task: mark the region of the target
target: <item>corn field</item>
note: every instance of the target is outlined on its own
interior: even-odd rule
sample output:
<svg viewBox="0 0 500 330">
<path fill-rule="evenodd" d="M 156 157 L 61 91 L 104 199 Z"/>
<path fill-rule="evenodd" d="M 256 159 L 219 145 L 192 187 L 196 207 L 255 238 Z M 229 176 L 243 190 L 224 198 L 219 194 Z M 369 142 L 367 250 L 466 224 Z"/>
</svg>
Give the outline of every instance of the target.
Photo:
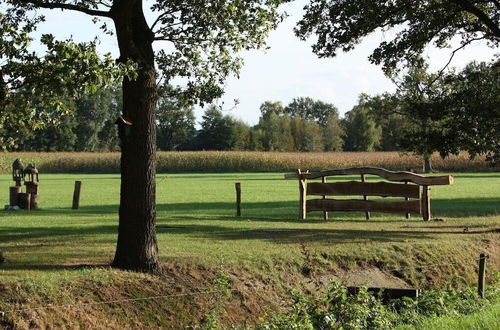
<svg viewBox="0 0 500 330">
<path fill-rule="evenodd" d="M 380 167 L 392 170 L 409 170 L 420 173 L 422 166 L 422 158 L 411 154 L 401 154 L 397 152 L 314 152 L 308 153 L 288 152 L 200 151 L 198 152 L 157 152 L 157 169 L 158 173 L 171 172 L 216 172 L 243 171 L 247 172 L 266 171 L 293 171 L 299 168 L 313 170 L 366 166 Z M 17 158 L 21 158 L 24 164 L 35 163 L 42 173 L 119 173 L 120 153 L 77 153 L 51 152 L 43 153 L 21 152 L 19 153 L 4 153 L 0 155 L 0 173 L 11 173 L 11 163 Z M 457 156 L 453 156 L 443 159 L 437 154 L 433 155 L 432 162 L 435 170 L 441 172 L 461 172 L 496 171 L 500 169 L 492 167 L 481 157 L 470 160 L 467 153 L 462 153 Z"/>
</svg>

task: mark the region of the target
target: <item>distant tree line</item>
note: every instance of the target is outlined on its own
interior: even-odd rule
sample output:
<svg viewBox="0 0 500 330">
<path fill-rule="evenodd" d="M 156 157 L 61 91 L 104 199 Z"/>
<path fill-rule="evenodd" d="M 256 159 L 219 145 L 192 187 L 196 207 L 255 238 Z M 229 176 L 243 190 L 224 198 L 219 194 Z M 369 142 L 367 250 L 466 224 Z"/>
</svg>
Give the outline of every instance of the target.
<svg viewBox="0 0 500 330">
<path fill-rule="evenodd" d="M 500 93 L 499 62 L 471 63 L 459 72 L 451 71 L 439 74 L 428 73 L 426 63 L 422 61 L 393 80 L 397 87 L 396 92 L 372 96 L 361 94 L 356 105 L 341 118 L 337 108 L 332 104 L 306 97 L 296 97 L 286 106 L 280 102 L 266 101 L 260 107 L 260 117 L 257 125 L 251 126 L 235 118 L 215 105 L 208 106 L 197 129 L 193 106 L 173 97 L 161 97 L 158 102 L 157 119 L 157 146 L 159 150 L 237 150 L 270 151 L 409 151 L 423 156 L 426 170 L 431 171 L 430 154 L 437 152 L 444 156 L 466 150 L 472 155 L 484 154 L 493 162 L 500 161 Z M 18 143 L 15 149 L 27 151 L 113 151 L 119 149 L 115 120 L 119 115 L 121 107 L 121 90 L 115 86 L 80 98 L 65 100 L 67 107 L 74 110 L 61 115 L 59 111 L 53 122 L 36 130 L 17 128 L 10 132 L 8 127 L 1 128 L 3 134 L 9 135 L 16 134 Z M 40 116 L 51 117 L 51 108 L 38 110 Z"/>
</svg>

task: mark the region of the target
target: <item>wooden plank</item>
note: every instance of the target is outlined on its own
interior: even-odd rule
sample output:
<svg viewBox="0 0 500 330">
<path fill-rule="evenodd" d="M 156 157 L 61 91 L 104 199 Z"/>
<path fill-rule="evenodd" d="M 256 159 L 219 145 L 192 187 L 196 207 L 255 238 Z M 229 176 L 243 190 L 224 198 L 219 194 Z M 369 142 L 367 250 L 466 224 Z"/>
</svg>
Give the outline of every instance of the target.
<svg viewBox="0 0 500 330">
<path fill-rule="evenodd" d="M 306 206 L 307 212 L 316 211 L 355 211 L 376 212 L 399 213 L 415 213 L 420 214 L 420 200 L 402 201 L 375 201 L 371 200 L 367 201 L 361 200 L 355 200 L 315 199 L 306 201 Z"/>
<path fill-rule="evenodd" d="M 454 180 L 453 176 L 430 176 L 428 177 L 413 173 L 404 171 L 396 172 L 374 167 L 360 167 L 356 168 L 336 169 L 304 174 L 303 175 L 305 179 L 316 179 L 325 176 L 350 175 L 359 175 L 363 174 L 370 175 L 376 175 L 389 181 L 398 182 L 404 182 L 406 181 L 421 185 L 448 185 L 453 184 Z M 297 174 L 285 174 L 285 179 L 297 179 Z"/>
<path fill-rule="evenodd" d="M 419 185 L 407 185 L 395 183 L 383 182 L 362 182 L 350 181 L 348 182 L 322 183 L 316 182 L 310 182 L 307 187 L 307 195 L 319 195 L 321 196 L 325 195 L 329 196 L 336 195 L 356 195 L 371 196 L 394 197 L 398 197 L 419 198 Z"/>
</svg>

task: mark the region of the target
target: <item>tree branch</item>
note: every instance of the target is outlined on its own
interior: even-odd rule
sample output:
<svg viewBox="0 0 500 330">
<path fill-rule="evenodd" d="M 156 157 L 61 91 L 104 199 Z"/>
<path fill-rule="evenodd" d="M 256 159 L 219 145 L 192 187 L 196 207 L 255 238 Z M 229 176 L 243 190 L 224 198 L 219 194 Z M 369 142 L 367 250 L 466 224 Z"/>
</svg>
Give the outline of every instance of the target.
<svg viewBox="0 0 500 330">
<path fill-rule="evenodd" d="M 434 79 L 430 82 L 429 86 L 431 86 L 440 78 L 442 74 L 451 63 L 456 53 L 470 44 L 475 41 L 478 41 L 484 39 L 483 37 L 480 37 L 476 38 L 472 38 L 463 43 L 463 44 L 454 50 L 453 51 L 448 61 L 443 68 L 441 68 Z"/>
<path fill-rule="evenodd" d="M 58 9 L 76 11 L 84 13 L 93 16 L 97 16 L 104 17 L 113 18 L 112 12 L 108 11 L 104 11 L 87 8 L 76 5 L 64 3 L 56 3 L 44 1 L 36 0 L 18 0 L 25 4 L 29 4 L 33 5 L 37 7 L 49 9 Z"/>
<path fill-rule="evenodd" d="M 500 27 L 485 13 L 479 8 L 473 5 L 474 4 L 467 0 L 449 0 L 454 3 L 455 3 L 461 7 L 466 11 L 472 14 L 478 18 L 478 20 L 485 24 L 488 28 L 493 34 L 496 38 L 500 38 Z"/>
</svg>

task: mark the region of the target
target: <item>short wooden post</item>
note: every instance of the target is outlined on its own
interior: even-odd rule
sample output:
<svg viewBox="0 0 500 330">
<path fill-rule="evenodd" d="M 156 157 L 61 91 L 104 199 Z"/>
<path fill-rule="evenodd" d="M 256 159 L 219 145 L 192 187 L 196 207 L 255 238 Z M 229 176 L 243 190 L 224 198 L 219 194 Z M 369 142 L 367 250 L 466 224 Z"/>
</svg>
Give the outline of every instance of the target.
<svg viewBox="0 0 500 330">
<path fill-rule="evenodd" d="M 306 196 L 307 192 L 306 189 L 307 189 L 306 185 L 306 181 L 307 180 L 302 177 L 302 173 L 300 169 L 297 170 L 299 182 L 299 201 L 300 205 L 299 212 L 299 219 L 301 220 L 305 220 L 307 212 L 306 207 Z"/>
<path fill-rule="evenodd" d="M 425 185 L 423 185 L 422 198 L 421 202 L 422 204 L 422 212 L 423 220 L 426 221 L 430 221 L 431 219 L 431 213 L 430 194 L 430 187 Z"/>
<path fill-rule="evenodd" d="M 80 198 L 81 186 L 82 182 L 80 181 L 75 181 L 74 191 L 73 198 L 73 202 L 72 209 L 79 209 L 79 202 Z"/>
<path fill-rule="evenodd" d="M 406 213 L 406 219 L 410 219 L 411 218 L 411 214 L 410 213 Z M 407 197 L 405 197 L 405 201 L 409 201 L 409 198 Z M 405 181 L 405 184 L 408 184 L 408 181 Z"/>
<path fill-rule="evenodd" d="M 366 220 L 370 220 L 370 212 L 366 211 L 365 214 L 365 216 Z M 361 174 L 361 180 L 364 184 L 365 180 L 365 174 Z M 367 197 L 368 196 L 364 195 L 363 196 L 364 201 L 367 201 Z"/>
<path fill-rule="evenodd" d="M 236 184 L 235 182 L 236 198 L 236 214 L 237 216 L 241 216 L 241 183 L 237 182 Z"/>
<path fill-rule="evenodd" d="M 31 195 L 27 193 L 22 193 L 18 194 L 18 206 L 22 209 L 30 210 L 31 208 Z"/>
<path fill-rule="evenodd" d="M 481 298 L 485 297 L 484 293 L 485 289 L 485 284 L 486 264 L 486 260 L 488 259 L 488 255 L 484 254 L 486 253 L 481 253 L 480 256 L 479 260 L 478 277 L 478 293 Z"/>
<path fill-rule="evenodd" d="M 25 195 L 26 201 L 26 205 L 25 205 L 27 210 L 30 211 L 31 209 L 31 194 L 27 193 Z"/>
<path fill-rule="evenodd" d="M 30 194 L 30 209 L 38 209 L 40 204 L 40 195 L 38 194 Z"/>
<path fill-rule="evenodd" d="M 9 205 L 14 206 L 19 205 L 18 195 L 22 192 L 22 187 L 20 186 L 12 186 L 11 188 L 10 186 L 9 204 Z"/>
<path fill-rule="evenodd" d="M 328 211 L 324 211 L 323 214 L 325 222 L 326 221 L 328 220 Z M 327 181 L 326 177 L 322 177 L 322 183 L 326 183 Z M 325 195 L 321 196 L 324 198 L 322 199 L 326 199 L 327 196 Z"/>
</svg>

